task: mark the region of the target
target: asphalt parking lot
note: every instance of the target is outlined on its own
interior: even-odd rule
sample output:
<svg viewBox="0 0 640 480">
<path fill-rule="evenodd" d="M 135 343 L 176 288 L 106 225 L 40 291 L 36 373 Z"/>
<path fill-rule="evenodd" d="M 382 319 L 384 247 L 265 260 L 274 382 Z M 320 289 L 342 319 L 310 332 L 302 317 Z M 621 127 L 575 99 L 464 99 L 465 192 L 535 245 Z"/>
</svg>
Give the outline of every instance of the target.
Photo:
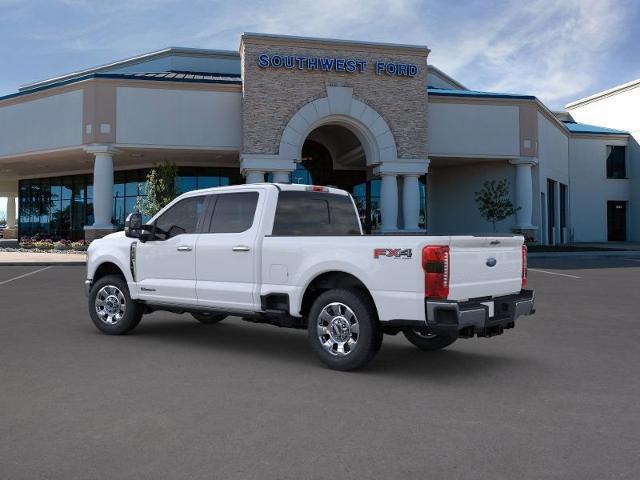
<svg viewBox="0 0 640 480">
<path fill-rule="evenodd" d="M 365 371 L 342 373 L 324 369 L 307 346 L 305 332 L 252 324 L 234 318 L 207 327 L 184 315 L 157 313 L 146 317 L 131 336 L 111 337 L 100 334 L 89 321 L 83 289 L 84 267 L 0 267 L 0 479 L 147 479 L 422 478 L 527 479 L 640 479 L 640 260 L 575 258 L 530 261 L 530 285 L 537 290 L 537 315 L 519 320 L 515 329 L 492 339 L 460 340 L 443 352 L 420 352 L 402 337 L 386 337 L 380 354 Z"/>
</svg>

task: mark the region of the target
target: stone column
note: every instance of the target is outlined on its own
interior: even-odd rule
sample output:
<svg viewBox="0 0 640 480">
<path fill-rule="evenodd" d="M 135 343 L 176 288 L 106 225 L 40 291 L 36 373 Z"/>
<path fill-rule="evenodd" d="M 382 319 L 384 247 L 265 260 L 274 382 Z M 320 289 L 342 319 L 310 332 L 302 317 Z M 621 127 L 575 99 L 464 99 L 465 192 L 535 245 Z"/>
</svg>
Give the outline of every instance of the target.
<svg viewBox="0 0 640 480">
<path fill-rule="evenodd" d="M 295 169 L 295 165 L 294 161 L 283 158 L 278 155 L 242 154 L 240 160 L 240 168 L 241 172 L 246 178 L 246 183 L 260 183 L 265 181 L 264 176 L 266 172 L 273 172 L 273 183 L 289 183 L 289 173 Z"/>
<path fill-rule="evenodd" d="M 516 213 L 516 223 L 515 228 L 519 230 L 534 230 L 537 228 L 532 224 L 533 204 L 533 183 L 532 166 L 537 164 L 537 159 L 532 157 L 523 157 L 509 161 L 516 167 L 515 197 L 516 201 L 515 206 L 520 208 Z"/>
<path fill-rule="evenodd" d="M 6 218 L 6 227 L 3 232 L 3 236 L 4 240 L 16 240 L 17 243 L 18 235 L 18 230 L 16 227 L 16 216 L 15 195 L 8 195 L 7 199 Z"/>
<path fill-rule="evenodd" d="M 9 195 L 7 198 L 6 221 L 6 229 L 15 229 L 16 225 L 16 204 L 15 199 L 16 199 L 15 195 Z"/>
<path fill-rule="evenodd" d="M 404 229 L 408 231 L 418 231 L 420 208 L 419 174 L 404 174 L 403 177 L 403 215 Z"/>
<path fill-rule="evenodd" d="M 288 171 L 274 171 L 272 172 L 273 176 L 273 183 L 281 183 L 286 184 L 290 183 L 290 172 Z"/>
<path fill-rule="evenodd" d="M 94 223 L 89 226 L 85 226 L 85 236 L 87 240 L 92 240 L 103 236 L 114 231 L 115 228 L 112 223 L 113 205 L 113 183 L 114 179 L 113 160 L 113 156 L 117 151 L 109 145 L 93 145 L 85 147 L 85 151 L 95 156 L 94 164 L 93 197 Z"/>
<path fill-rule="evenodd" d="M 398 196 L 397 175 L 394 173 L 380 173 L 381 177 L 380 203 L 382 222 L 381 228 L 383 232 L 392 232 L 397 230 L 398 208 Z"/>
<path fill-rule="evenodd" d="M 248 184 L 255 183 L 262 183 L 266 180 L 264 179 L 265 175 L 265 171 L 261 170 L 246 170 L 244 173 L 246 179 L 246 183 Z"/>
</svg>

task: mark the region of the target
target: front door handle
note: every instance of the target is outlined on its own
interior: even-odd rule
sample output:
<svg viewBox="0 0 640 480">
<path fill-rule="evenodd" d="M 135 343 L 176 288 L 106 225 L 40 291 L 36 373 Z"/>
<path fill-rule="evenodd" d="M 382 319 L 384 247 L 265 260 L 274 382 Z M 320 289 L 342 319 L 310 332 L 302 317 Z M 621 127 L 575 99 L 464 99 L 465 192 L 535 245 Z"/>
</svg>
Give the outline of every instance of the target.
<svg viewBox="0 0 640 480">
<path fill-rule="evenodd" d="M 243 245 L 239 245 L 232 247 L 232 251 L 237 252 L 246 252 L 250 251 L 250 247 Z"/>
<path fill-rule="evenodd" d="M 187 245 L 182 245 L 177 247 L 177 251 L 185 252 L 192 251 L 192 247 Z"/>
</svg>

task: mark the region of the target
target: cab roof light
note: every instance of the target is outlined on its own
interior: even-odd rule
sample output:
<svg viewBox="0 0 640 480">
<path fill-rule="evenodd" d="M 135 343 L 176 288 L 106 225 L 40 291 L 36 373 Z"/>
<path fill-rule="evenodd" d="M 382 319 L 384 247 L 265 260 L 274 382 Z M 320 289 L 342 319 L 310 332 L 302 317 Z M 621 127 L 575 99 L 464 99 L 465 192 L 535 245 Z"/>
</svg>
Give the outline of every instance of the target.
<svg viewBox="0 0 640 480">
<path fill-rule="evenodd" d="M 329 188 L 323 186 L 319 186 L 311 185 L 306 187 L 306 191 L 320 192 L 324 192 L 325 193 L 329 192 Z"/>
</svg>

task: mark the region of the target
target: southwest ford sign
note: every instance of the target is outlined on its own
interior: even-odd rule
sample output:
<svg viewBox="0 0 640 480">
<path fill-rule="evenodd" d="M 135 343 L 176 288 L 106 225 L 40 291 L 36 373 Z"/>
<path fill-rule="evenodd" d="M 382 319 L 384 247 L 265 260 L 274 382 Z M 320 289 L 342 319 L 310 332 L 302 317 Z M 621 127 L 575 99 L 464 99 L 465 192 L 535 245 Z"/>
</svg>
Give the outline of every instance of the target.
<svg viewBox="0 0 640 480">
<path fill-rule="evenodd" d="M 356 59 L 351 59 L 328 57 L 314 57 L 271 54 L 262 54 L 258 56 L 258 67 L 263 68 L 284 69 L 310 71 L 339 72 L 343 73 L 358 74 L 364 73 L 368 68 L 372 68 L 376 75 L 387 75 L 391 76 L 412 77 L 418 74 L 418 67 L 414 64 L 379 61 L 374 62 L 372 67 L 368 67 L 368 61 Z"/>
</svg>

